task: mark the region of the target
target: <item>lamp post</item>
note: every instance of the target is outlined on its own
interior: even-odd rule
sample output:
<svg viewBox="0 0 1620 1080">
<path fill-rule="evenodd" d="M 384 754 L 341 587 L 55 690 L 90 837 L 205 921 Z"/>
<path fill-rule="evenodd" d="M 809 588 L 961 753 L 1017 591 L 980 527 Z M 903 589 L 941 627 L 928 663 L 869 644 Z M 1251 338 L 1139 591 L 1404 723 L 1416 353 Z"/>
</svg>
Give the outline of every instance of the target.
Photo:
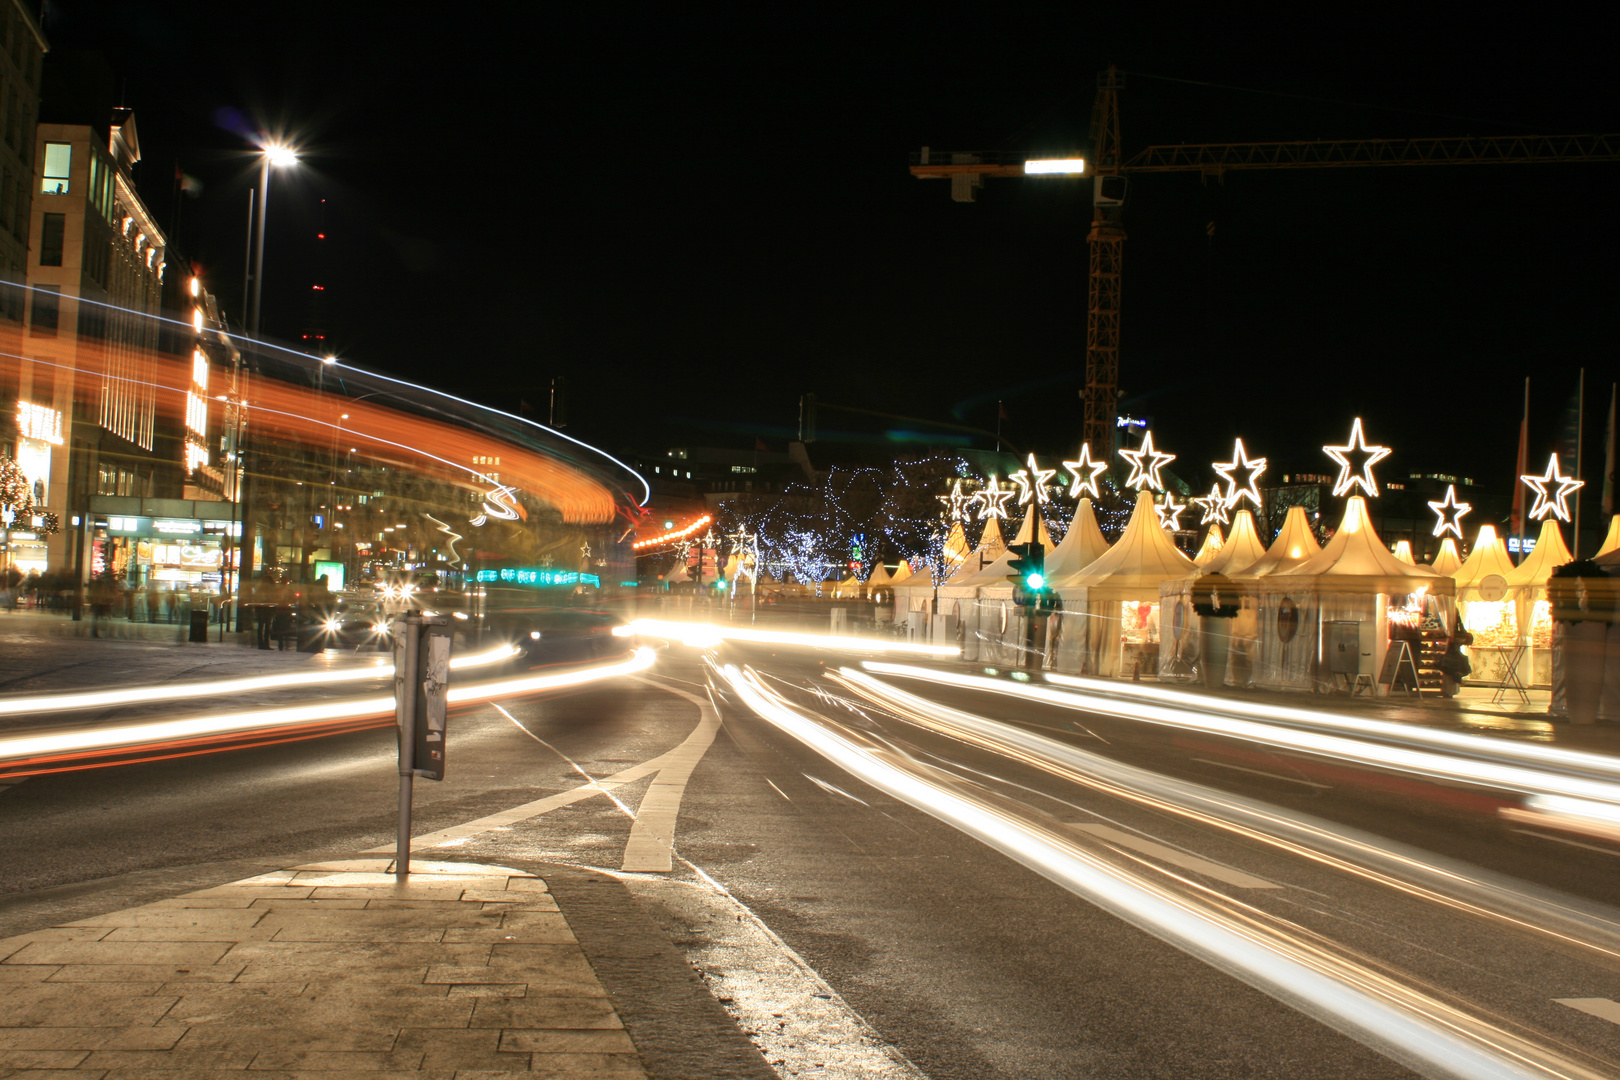
<svg viewBox="0 0 1620 1080">
<path fill-rule="evenodd" d="M 254 274 L 249 332 L 255 337 L 259 337 L 262 321 L 262 290 L 265 238 L 270 174 L 272 167 L 286 167 L 296 164 L 298 159 L 295 150 L 283 144 L 267 140 L 262 146 L 260 158 L 260 177 L 256 231 Z"/>
</svg>

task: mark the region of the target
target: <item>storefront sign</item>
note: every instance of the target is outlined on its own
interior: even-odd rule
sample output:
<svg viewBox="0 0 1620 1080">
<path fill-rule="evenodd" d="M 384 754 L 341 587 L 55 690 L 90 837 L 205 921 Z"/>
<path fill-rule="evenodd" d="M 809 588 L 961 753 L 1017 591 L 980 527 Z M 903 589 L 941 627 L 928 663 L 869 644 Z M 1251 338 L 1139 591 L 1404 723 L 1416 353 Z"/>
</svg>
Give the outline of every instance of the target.
<svg viewBox="0 0 1620 1080">
<path fill-rule="evenodd" d="M 153 524 L 153 529 L 156 533 L 166 535 L 199 535 L 202 531 L 202 522 L 192 519 L 154 519 Z"/>
<path fill-rule="evenodd" d="M 480 570 L 477 575 L 478 582 L 496 582 L 539 587 L 585 585 L 600 587 L 600 579 L 598 575 L 547 569 L 527 569 L 504 568 L 497 570 Z"/>
<path fill-rule="evenodd" d="M 110 533 L 125 534 L 143 534 L 150 530 L 151 519 L 140 517 L 108 516 L 106 527 Z"/>
<path fill-rule="evenodd" d="M 18 400 L 17 422 L 20 436 L 26 439 L 33 439 L 56 445 L 63 445 L 64 441 L 62 430 L 62 413 L 55 409 Z"/>
</svg>

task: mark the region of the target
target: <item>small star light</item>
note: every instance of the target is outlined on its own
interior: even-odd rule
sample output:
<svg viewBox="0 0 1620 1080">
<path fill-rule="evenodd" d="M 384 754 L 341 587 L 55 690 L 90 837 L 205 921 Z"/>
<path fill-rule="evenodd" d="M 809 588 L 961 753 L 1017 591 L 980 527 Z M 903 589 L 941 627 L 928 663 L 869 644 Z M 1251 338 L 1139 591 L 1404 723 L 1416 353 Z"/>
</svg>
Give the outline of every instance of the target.
<svg viewBox="0 0 1620 1080">
<path fill-rule="evenodd" d="M 981 509 L 978 516 L 981 520 L 989 518 L 999 518 L 1005 520 L 1007 516 L 1006 502 L 1012 498 L 1015 493 L 1012 488 L 1001 488 L 996 478 L 992 476 L 983 488 L 972 497 L 972 501 L 980 503 Z"/>
<path fill-rule="evenodd" d="M 1010 474 L 1009 479 L 1018 485 L 1018 504 L 1022 506 L 1034 500 L 1037 505 L 1042 505 L 1051 500 L 1045 486 L 1056 473 L 1056 469 L 1040 469 L 1032 452 L 1027 458 L 1027 468 Z"/>
<path fill-rule="evenodd" d="M 962 479 L 957 479 L 954 483 L 951 493 L 947 496 L 935 497 L 946 504 L 948 518 L 952 521 L 964 521 L 968 519 L 968 508 L 975 498 L 962 493 Z"/>
<path fill-rule="evenodd" d="M 1460 524 L 1460 518 L 1471 510 L 1471 504 L 1456 502 L 1454 485 L 1449 485 L 1444 500 L 1427 502 L 1437 517 L 1432 536 L 1439 537 L 1451 532 L 1461 541 L 1463 536 Z"/>
<path fill-rule="evenodd" d="M 1531 511 L 1531 518 L 1542 521 L 1549 513 L 1566 522 L 1571 519 L 1565 499 L 1573 492 L 1584 486 L 1584 481 L 1564 477 L 1560 471 L 1557 454 L 1553 453 L 1550 458 L 1546 473 L 1541 477 L 1521 476 L 1520 480 L 1536 491 L 1536 501 Z M 1558 486 L 1557 491 L 1549 493 L 1547 485 L 1556 482 Z"/>
<path fill-rule="evenodd" d="M 1351 435 L 1346 446 L 1324 446 L 1323 451 L 1340 466 L 1340 472 L 1331 493 L 1336 497 L 1351 493 L 1355 486 L 1360 485 L 1370 497 L 1377 497 L 1378 493 L 1376 482 L 1372 475 L 1372 466 L 1392 452 L 1389 448 L 1381 446 L 1368 446 L 1365 442 L 1361 419 L 1357 416 L 1353 423 Z M 1357 458 L 1357 464 L 1352 464 L 1351 456 Z"/>
<path fill-rule="evenodd" d="M 1141 447 L 1137 450 L 1121 450 L 1119 455 L 1131 463 L 1132 471 L 1127 481 L 1127 486 L 1139 491 L 1144 487 L 1150 487 L 1156 490 L 1163 490 L 1164 486 L 1160 478 L 1159 471 L 1166 464 L 1175 459 L 1176 455 L 1161 453 L 1154 449 L 1151 431 L 1145 431 Z"/>
<path fill-rule="evenodd" d="M 1217 481 L 1212 486 L 1211 491 L 1208 496 L 1191 500 L 1195 504 L 1203 506 L 1204 510 L 1200 524 L 1208 524 L 1212 522 L 1229 523 L 1228 508 L 1228 503 L 1222 492 L 1221 484 Z"/>
<path fill-rule="evenodd" d="M 1095 499 L 1101 499 L 1097 478 L 1108 468 L 1106 462 L 1096 462 L 1091 459 L 1089 443 L 1082 443 L 1078 460 L 1062 462 L 1063 467 L 1069 471 L 1071 478 L 1069 497 L 1078 498 L 1084 493 L 1089 493 Z"/>
<path fill-rule="evenodd" d="M 1258 477 L 1266 470 L 1267 458 L 1249 458 L 1241 438 L 1235 440 L 1233 460 L 1227 463 L 1213 463 L 1213 469 L 1228 484 L 1224 500 L 1229 508 L 1237 509 L 1243 500 L 1249 499 L 1258 511 L 1263 505 L 1257 486 Z"/>
<path fill-rule="evenodd" d="M 1173 532 L 1180 528 L 1179 517 L 1187 508 L 1186 504 L 1179 504 L 1175 502 L 1173 494 L 1168 489 L 1163 492 L 1162 501 L 1154 506 L 1162 527 Z"/>
</svg>

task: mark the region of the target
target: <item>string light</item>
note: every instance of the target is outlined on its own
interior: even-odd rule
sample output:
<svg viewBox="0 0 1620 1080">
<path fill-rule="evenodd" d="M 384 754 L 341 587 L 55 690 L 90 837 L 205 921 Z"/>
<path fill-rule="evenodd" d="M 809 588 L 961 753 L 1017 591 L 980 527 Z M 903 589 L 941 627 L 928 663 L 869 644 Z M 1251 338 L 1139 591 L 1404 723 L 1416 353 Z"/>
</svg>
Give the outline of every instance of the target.
<svg viewBox="0 0 1620 1080">
<path fill-rule="evenodd" d="M 713 519 L 711 515 L 705 514 L 696 521 L 681 529 L 672 531 L 653 538 L 632 543 L 632 549 L 637 550 L 656 545 L 682 540 L 692 535 L 712 523 Z"/>
</svg>

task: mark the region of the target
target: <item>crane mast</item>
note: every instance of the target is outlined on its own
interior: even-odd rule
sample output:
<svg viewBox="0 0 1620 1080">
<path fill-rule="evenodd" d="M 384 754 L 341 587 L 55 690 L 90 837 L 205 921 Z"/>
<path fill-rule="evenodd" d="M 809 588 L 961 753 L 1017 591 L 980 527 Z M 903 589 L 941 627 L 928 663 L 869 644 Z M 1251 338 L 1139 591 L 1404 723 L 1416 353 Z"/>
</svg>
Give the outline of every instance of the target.
<svg viewBox="0 0 1620 1080">
<path fill-rule="evenodd" d="M 1093 106 L 1090 133 L 1094 156 L 1093 219 L 1089 235 L 1089 263 L 1083 439 L 1103 461 L 1112 449 L 1112 435 L 1117 411 L 1123 246 L 1126 235 L 1123 223 L 1124 179 L 1122 172 L 1118 95 L 1124 78 L 1112 65 L 1098 78 L 1098 89 Z"/>
</svg>

